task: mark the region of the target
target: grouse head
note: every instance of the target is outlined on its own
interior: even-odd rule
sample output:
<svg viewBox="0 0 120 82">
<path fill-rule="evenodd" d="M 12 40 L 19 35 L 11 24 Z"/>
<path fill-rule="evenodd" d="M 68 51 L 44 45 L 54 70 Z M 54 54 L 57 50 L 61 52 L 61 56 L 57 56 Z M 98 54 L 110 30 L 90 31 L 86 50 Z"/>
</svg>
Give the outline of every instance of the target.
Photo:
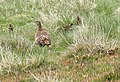
<svg viewBox="0 0 120 82">
<path fill-rule="evenodd" d="M 35 21 L 36 25 L 37 25 L 39 30 L 42 29 L 41 22 L 39 21 Z"/>
</svg>

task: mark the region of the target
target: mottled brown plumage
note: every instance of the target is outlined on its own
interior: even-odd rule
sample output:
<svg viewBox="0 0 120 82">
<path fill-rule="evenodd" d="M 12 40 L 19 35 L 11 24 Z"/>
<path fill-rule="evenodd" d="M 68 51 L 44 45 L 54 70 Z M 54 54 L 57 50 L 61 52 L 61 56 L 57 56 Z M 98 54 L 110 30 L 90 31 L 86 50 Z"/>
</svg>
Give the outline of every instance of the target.
<svg viewBox="0 0 120 82">
<path fill-rule="evenodd" d="M 107 51 L 107 54 L 111 56 L 111 55 L 115 55 L 118 49 L 119 48 L 114 48 L 116 49 L 111 49 Z"/>
<path fill-rule="evenodd" d="M 108 50 L 108 55 L 114 55 L 115 54 L 115 50 Z"/>
<path fill-rule="evenodd" d="M 43 46 L 44 48 L 45 45 L 50 46 L 51 45 L 51 41 L 50 34 L 48 31 L 42 28 L 41 23 L 40 21 L 36 21 L 36 23 L 38 27 L 36 31 L 35 38 L 36 44 L 40 45 L 38 46 Z"/>
<path fill-rule="evenodd" d="M 14 29 L 12 25 L 13 24 L 9 24 L 8 28 L 9 32 L 13 32 L 13 28 Z"/>
</svg>

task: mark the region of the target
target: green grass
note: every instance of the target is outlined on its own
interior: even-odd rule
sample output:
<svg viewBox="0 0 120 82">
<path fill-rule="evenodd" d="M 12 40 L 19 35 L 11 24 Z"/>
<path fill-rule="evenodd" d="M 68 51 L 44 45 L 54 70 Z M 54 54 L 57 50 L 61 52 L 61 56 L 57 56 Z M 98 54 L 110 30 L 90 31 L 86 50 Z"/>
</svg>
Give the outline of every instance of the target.
<svg viewBox="0 0 120 82">
<path fill-rule="evenodd" d="M 120 50 L 117 51 L 117 55 L 112 57 L 107 56 L 106 51 L 112 48 L 116 47 L 120 48 L 120 31 L 119 33 L 120 25 L 120 15 L 116 13 L 116 9 L 120 6 L 120 0 L 4 0 L 0 2 L 0 12 L 1 10 L 0 17 L 0 81 L 5 82 L 14 82 L 18 81 L 23 82 L 87 82 L 85 81 L 94 82 L 101 82 L 108 81 L 112 82 L 117 81 L 119 82 L 120 78 L 119 70 L 120 68 L 120 55 L 119 57 Z M 31 52 L 31 47 L 34 42 L 34 37 L 37 27 L 35 24 L 36 19 L 42 21 L 42 26 L 50 32 L 52 40 L 52 48 L 50 52 L 47 47 L 39 47 L 38 45 L 34 45 Z M 9 33 L 7 28 L 9 23 L 12 23 L 14 26 L 14 33 Z M 64 30 L 63 27 L 64 26 L 73 22 L 72 30 Z M 76 25 L 76 16 L 80 16 L 82 20 L 82 25 Z M 98 53 L 99 49 L 104 49 L 105 53 Z"/>
</svg>

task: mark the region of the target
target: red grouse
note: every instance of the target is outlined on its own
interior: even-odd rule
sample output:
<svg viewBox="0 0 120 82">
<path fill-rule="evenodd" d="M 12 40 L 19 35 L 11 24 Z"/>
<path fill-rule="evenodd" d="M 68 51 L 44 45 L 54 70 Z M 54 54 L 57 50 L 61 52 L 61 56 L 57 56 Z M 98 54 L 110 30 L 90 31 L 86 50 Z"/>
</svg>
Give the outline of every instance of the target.
<svg viewBox="0 0 120 82">
<path fill-rule="evenodd" d="M 111 56 L 111 55 L 115 55 L 118 49 L 117 46 L 115 49 L 111 49 L 107 51 L 107 54 Z"/>
<path fill-rule="evenodd" d="M 36 21 L 35 23 L 36 23 L 38 27 L 36 31 L 35 38 L 35 43 L 39 45 L 40 46 L 44 47 L 45 45 L 50 47 L 51 43 L 50 33 L 46 30 L 42 28 L 41 23 L 40 21 Z"/>
<path fill-rule="evenodd" d="M 13 32 L 13 28 L 12 24 L 9 24 L 8 28 L 9 32 Z"/>
<path fill-rule="evenodd" d="M 81 24 L 82 22 L 81 17 L 77 16 L 76 21 L 77 25 Z"/>
</svg>

